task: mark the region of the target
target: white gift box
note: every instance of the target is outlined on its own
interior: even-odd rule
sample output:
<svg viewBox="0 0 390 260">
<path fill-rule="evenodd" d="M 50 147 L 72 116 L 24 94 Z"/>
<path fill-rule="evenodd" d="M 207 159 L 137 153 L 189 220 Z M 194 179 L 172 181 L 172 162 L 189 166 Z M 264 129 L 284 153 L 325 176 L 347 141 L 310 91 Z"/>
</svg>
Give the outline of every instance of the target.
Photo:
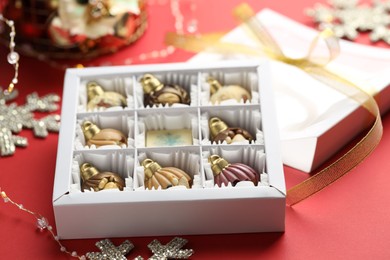
<svg viewBox="0 0 390 260">
<path fill-rule="evenodd" d="M 238 62 L 208 63 L 200 66 L 187 63 L 77 69 L 68 69 L 65 76 L 62 113 L 53 196 L 53 205 L 58 236 L 62 239 L 200 234 L 284 231 L 285 207 L 285 186 L 275 114 L 272 89 L 269 79 L 268 62 Z M 164 81 L 183 86 L 191 95 L 190 105 L 176 104 L 171 106 L 145 107 L 143 103 L 143 91 L 138 79 L 145 73 L 151 73 Z M 146 158 L 153 158 L 163 167 L 172 166 L 182 169 L 192 177 L 193 185 L 189 190 L 182 186 L 177 186 L 166 189 L 144 189 L 144 170 L 140 163 Z M 256 186 L 250 181 L 239 182 L 236 186 L 216 186 L 208 159 L 210 154 L 218 154 L 231 163 L 243 163 L 251 167 L 260 174 L 260 183 Z M 80 165 L 89 162 L 102 172 L 107 171 L 116 173 L 124 179 L 126 186 L 123 190 L 81 191 Z M 213 105 L 207 101 L 209 88 L 204 80 L 210 74 L 226 84 L 242 84 L 252 93 L 252 100 L 245 102 L 229 101 L 225 104 Z M 255 137 L 254 141 L 231 144 L 210 142 L 207 120 L 213 116 L 223 118 L 229 123 L 245 128 Z M 127 106 L 87 111 L 86 82 L 94 80 L 111 90 L 126 95 Z M 127 145 L 91 146 L 87 146 L 80 127 L 84 120 L 94 121 L 101 126 L 121 130 L 127 137 Z M 145 147 L 145 133 L 150 130 L 168 130 L 172 129 L 191 129 L 193 145 L 180 145 L 161 147 Z"/>
<path fill-rule="evenodd" d="M 285 164 L 306 172 L 310 172 L 322 164 L 366 128 L 371 115 L 355 101 L 347 97 L 328 86 L 318 81 L 298 68 L 279 62 L 271 60 L 272 83 L 274 87 L 278 122 L 282 144 L 282 159 Z M 385 113 L 390 107 L 390 50 L 361 45 L 340 39 L 341 54 L 327 66 L 329 70 L 354 83 L 373 96 L 377 100 L 381 113 Z M 265 9 L 259 12 L 256 16 L 288 57 L 296 58 L 305 56 L 313 39 L 317 36 L 318 32 L 300 24 L 269 9 Z M 244 44 L 250 46 L 256 46 L 254 41 L 243 26 L 239 26 L 226 35 L 221 41 Z M 213 53 L 201 53 L 191 58 L 190 62 L 203 63 L 215 60 L 242 59 L 258 59 L 237 54 L 227 55 L 221 55 Z M 327 53 L 326 46 L 320 44 L 317 48 L 317 53 Z"/>
</svg>

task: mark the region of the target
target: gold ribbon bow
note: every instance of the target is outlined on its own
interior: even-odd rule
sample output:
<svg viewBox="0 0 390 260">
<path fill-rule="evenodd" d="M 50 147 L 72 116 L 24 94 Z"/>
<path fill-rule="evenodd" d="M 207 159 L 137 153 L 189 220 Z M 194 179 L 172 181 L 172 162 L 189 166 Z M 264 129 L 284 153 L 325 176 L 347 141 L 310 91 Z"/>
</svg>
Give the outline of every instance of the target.
<svg viewBox="0 0 390 260">
<path fill-rule="evenodd" d="M 355 100 L 371 113 L 375 119 L 371 127 L 361 140 L 356 143 L 353 147 L 335 161 L 306 180 L 288 190 L 286 200 L 287 204 L 291 206 L 311 196 L 331 184 L 350 171 L 367 157 L 379 143 L 383 132 L 382 124 L 378 106 L 373 97 L 365 92 L 357 86 L 349 81 L 327 70 L 325 67 L 329 62 L 336 58 L 339 53 L 338 39 L 333 34 L 330 30 L 324 30 L 314 39 L 310 47 L 307 55 L 303 58 L 294 59 L 286 56 L 260 22 L 256 17 L 252 9 L 246 4 L 242 4 L 234 9 L 234 14 L 239 21 L 243 23 L 251 35 L 256 39 L 259 44 L 259 48 L 255 48 L 239 44 L 219 42 L 222 34 L 213 34 L 198 36 L 168 33 L 166 39 L 166 44 L 181 48 L 187 50 L 196 52 L 205 51 L 221 53 L 238 53 L 248 55 L 263 56 L 295 66 L 303 70 L 313 77 L 351 98 Z M 329 52 L 327 59 L 320 59 L 314 55 L 315 49 L 318 44 L 319 40 L 324 40 L 327 45 Z"/>
</svg>

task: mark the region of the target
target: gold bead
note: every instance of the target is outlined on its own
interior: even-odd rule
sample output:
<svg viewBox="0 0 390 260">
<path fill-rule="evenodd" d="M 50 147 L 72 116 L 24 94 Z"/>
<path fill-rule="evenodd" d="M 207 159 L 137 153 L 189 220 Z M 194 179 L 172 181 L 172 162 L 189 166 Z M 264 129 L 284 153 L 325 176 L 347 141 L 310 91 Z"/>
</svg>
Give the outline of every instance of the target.
<svg viewBox="0 0 390 260">
<path fill-rule="evenodd" d="M 14 84 L 12 83 L 10 83 L 8 87 L 8 92 L 11 93 L 12 92 L 14 88 Z"/>
<path fill-rule="evenodd" d="M 2 198 L 7 198 L 7 196 L 5 192 L 3 191 L 0 193 Z"/>
</svg>

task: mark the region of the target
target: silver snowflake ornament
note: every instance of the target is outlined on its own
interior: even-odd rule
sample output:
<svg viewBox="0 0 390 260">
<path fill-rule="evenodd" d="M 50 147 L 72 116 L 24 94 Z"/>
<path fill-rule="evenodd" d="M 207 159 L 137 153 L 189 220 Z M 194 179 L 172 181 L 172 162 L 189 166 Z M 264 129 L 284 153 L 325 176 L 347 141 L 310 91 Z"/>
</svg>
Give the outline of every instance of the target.
<svg viewBox="0 0 390 260">
<path fill-rule="evenodd" d="M 60 127 L 60 116 L 56 114 L 51 114 L 45 117 L 38 119 L 34 118 L 34 111 L 43 112 L 52 112 L 58 109 L 59 107 L 57 103 L 60 101 L 60 97 L 54 94 L 50 94 L 40 98 L 35 92 L 27 96 L 25 105 L 19 106 L 15 103 L 6 104 L 17 96 L 17 92 L 15 91 L 7 95 L 0 89 L 0 156 L 6 156 L 13 155 L 15 152 L 15 146 L 24 147 L 28 145 L 28 140 L 24 137 L 16 135 L 24 128 L 32 129 L 35 136 L 38 137 L 43 138 L 47 136 L 49 131 L 54 132 L 58 132 Z"/>
<path fill-rule="evenodd" d="M 168 244 L 164 245 L 163 245 L 157 240 L 153 240 L 148 246 L 148 248 L 152 251 L 153 255 L 153 256 L 148 259 L 152 260 L 156 260 L 177 259 L 187 259 L 195 252 L 191 249 L 181 249 L 187 242 L 187 240 L 182 238 L 176 237 L 175 238 L 171 240 Z"/>
<path fill-rule="evenodd" d="M 124 256 L 127 255 L 134 247 L 134 246 L 130 241 L 126 240 L 119 246 L 117 248 L 109 239 L 105 239 L 96 243 L 96 245 L 100 250 L 102 252 L 90 252 L 86 254 L 86 257 L 90 260 L 124 260 L 128 259 Z"/>
<path fill-rule="evenodd" d="M 343 37 L 352 40 L 356 39 L 360 32 L 370 31 L 370 40 L 374 42 L 382 40 L 388 44 L 390 44 L 390 1 L 383 1 L 379 0 L 373 1 L 372 5 L 363 4 L 359 5 L 359 0 L 329 0 L 330 6 L 319 4 L 315 5 L 313 9 L 309 9 L 305 12 L 313 18 L 315 22 L 319 24 L 319 29 L 329 28 L 333 30 L 336 35 L 341 38 Z"/>
</svg>

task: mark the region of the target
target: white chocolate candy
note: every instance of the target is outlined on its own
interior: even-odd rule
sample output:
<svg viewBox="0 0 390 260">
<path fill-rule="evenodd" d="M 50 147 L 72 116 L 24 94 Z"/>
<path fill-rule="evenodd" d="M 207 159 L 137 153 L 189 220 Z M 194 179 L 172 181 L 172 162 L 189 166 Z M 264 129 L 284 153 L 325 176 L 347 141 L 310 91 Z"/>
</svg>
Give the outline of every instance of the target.
<svg viewBox="0 0 390 260">
<path fill-rule="evenodd" d="M 218 91 L 211 95 L 210 100 L 212 104 L 216 104 L 226 100 L 233 99 L 237 101 L 238 102 L 242 101 L 241 100 L 245 102 L 247 100 L 251 98 L 251 96 L 249 92 L 244 88 L 240 86 L 236 85 L 231 85 L 229 86 L 225 86 L 221 88 L 218 89 Z"/>
</svg>

